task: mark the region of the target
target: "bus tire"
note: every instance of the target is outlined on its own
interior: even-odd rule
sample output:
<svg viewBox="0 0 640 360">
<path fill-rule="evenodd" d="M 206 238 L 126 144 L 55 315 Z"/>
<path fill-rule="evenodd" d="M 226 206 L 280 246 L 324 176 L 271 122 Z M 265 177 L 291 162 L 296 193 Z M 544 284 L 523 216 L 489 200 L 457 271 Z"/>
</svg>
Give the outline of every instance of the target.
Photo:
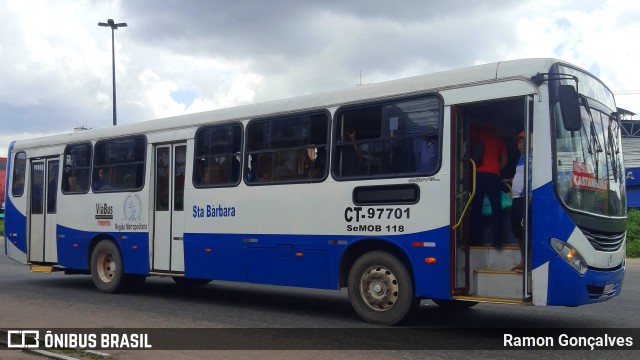
<svg viewBox="0 0 640 360">
<path fill-rule="evenodd" d="M 177 285 L 187 287 L 197 287 L 204 286 L 210 283 L 212 281 L 208 279 L 190 278 L 180 277 L 174 276 L 176 277 L 172 277 L 173 280 Z"/>
<path fill-rule="evenodd" d="M 450 299 L 432 299 L 432 301 L 444 310 L 461 310 L 468 309 L 478 304 L 478 302 L 474 301 L 448 300 Z"/>
<path fill-rule="evenodd" d="M 393 325 L 403 320 L 416 304 L 412 279 L 405 265 L 397 257 L 382 251 L 373 251 L 364 254 L 356 260 L 350 270 L 347 284 L 349 298 L 353 308 L 362 319 L 373 324 Z"/>
<path fill-rule="evenodd" d="M 91 273 L 92 279 L 96 287 L 100 292 L 107 293 L 116 293 L 124 290 L 126 283 L 123 271 L 123 264 L 122 257 L 118 248 L 111 240 L 101 240 L 95 247 L 92 252 L 91 259 Z"/>
</svg>

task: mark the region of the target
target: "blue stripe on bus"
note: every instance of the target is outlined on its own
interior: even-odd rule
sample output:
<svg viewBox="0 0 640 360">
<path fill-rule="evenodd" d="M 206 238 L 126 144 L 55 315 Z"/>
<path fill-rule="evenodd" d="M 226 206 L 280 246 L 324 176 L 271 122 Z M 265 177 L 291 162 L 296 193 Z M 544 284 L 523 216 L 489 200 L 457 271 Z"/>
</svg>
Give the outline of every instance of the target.
<svg viewBox="0 0 640 360">
<path fill-rule="evenodd" d="M 185 254 L 185 275 L 189 277 L 222 280 L 331 289 L 338 288 L 339 263 L 346 247 L 373 238 L 360 236 L 304 235 L 200 234 L 184 234 Z M 374 238 L 392 243 L 402 249 L 411 263 L 411 268 L 416 278 L 430 279 L 425 282 L 415 284 L 416 296 L 440 298 L 450 298 L 450 267 L 449 226 L 441 228 L 421 233 Z M 117 233 L 100 233 L 83 231 L 57 225 L 57 238 L 58 264 L 63 267 L 78 270 L 89 270 L 91 240 L 99 236 L 106 236 L 116 239 L 122 253 L 125 273 L 149 275 L 149 233 L 141 232 Z M 13 214 L 10 228 L 26 230 L 26 219 L 11 203 L 8 208 Z M 17 248 L 26 253 L 26 235 L 22 233 L 15 239 Z M 434 242 L 434 247 L 411 247 L 412 242 Z M 426 264 L 424 258 L 431 257 L 438 259 L 435 264 Z M 246 243 L 244 239 L 261 239 L 255 243 Z M 349 245 L 329 244 L 329 241 L 345 242 Z M 298 252 L 303 252 L 303 257 L 294 256 Z M 207 248 L 213 249 L 210 253 L 205 252 Z"/>
<path fill-rule="evenodd" d="M 149 275 L 149 234 L 146 232 L 134 232 L 102 233 L 81 231 L 58 225 L 57 230 L 58 237 L 57 241 L 58 259 L 58 264 L 69 269 L 86 270 L 90 270 L 90 256 L 89 249 L 92 239 L 96 239 L 102 237 L 109 237 L 116 240 L 121 252 L 124 264 L 124 272 L 130 274 L 136 274 Z"/>
<path fill-rule="evenodd" d="M 189 277 L 245 282 L 330 289 L 338 289 L 338 279 L 339 263 L 346 248 L 359 242 L 374 238 L 357 236 L 306 235 L 222 234 L 191 234 L 184 235 L 185 269 L 185 275 Z M 375 238 L 398 246 L 405 254 L 411 263 L 411 270 L 415 273 L 415 277 L 429 280 L 415 285 L 417 296 L 444 298 L 450 298 L 450 267 L 449 226 L 426 232 Z M 435 242 L 435 247 L 412 247 L 411 242 Z M 423 260 L 427 257 L 434 257 L 438 260 L 436 264 L 428 264 Z M 330 245 L 329 241 L 344 243 Z"/>
</svg>

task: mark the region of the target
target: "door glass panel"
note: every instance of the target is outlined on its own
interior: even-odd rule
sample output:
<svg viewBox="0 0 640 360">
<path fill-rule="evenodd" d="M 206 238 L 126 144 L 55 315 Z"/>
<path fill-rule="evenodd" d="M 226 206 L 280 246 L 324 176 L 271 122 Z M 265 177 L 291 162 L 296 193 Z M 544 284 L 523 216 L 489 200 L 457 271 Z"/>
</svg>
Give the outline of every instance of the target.
<svg viewBox="0 0 640 360">
<path fill-rule="evenodd" d="M 175 158 L 174 191 L 174 211 L 183 211 L 184 203 L 184 183 L 185 179 L 186 157 L 186 146 L 182 145 L 180 146 L 176 146 L 175 151 Z"/>
<path fill-rule="evenodd" d="M 49 161 L 47 164 L 47 213 L 51 214 L 56 213 L 57 203 L 58 174 L 58 163 L 60 163 L 57 160 L 53 161 Z"/>
<path fill-rule="evenodd" d="M 170 187 L 170 147 L 157 148 L 156 165 L 156 211 L 169 211 L 169 203 L 170 197 L 169 193 Z"/>
<path fill-rule="evenodd" d="M 39 162 L 32 164 L 31 183 L 31 214 L 43 214 L 44 180 L 44 162 Z"/>
</svg>

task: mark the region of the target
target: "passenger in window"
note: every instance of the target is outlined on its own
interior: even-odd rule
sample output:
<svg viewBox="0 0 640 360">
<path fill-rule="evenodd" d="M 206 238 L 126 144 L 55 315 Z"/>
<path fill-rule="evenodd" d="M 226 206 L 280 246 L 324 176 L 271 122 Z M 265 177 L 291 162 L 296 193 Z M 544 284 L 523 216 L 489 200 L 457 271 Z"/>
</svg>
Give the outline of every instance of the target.
<svg viewBox="0 0 640 360">
<path fill-rule="evenodd" d="M 413 154 L 415 162 L 415 171 L 421 173 L 430 173 L 434 171 L 437 165 L 437 146 L 435 141 L 436 139 L 435 133 L 427 133 L 413 140 Z"/>
<path fill-rule="evenodd" d="M 357 137 L 355 125 L 352 121 L 351 123 L 347 124 L 343 138 L 344 138 L 345 133 L 350 145 L 345 145 L 341 147 L 340 162 L 341 160 L 341 176 L 356 176 L 360 174 L 361 152 L 360 148 L 357 142 Z"/>
<path fill-rule="evenodd" d="M 110 188 L 108 178 L 109 180 L 109 175 L 108 171 L 104 168 L 100 168 L 97 172 L 97 178 L 96 176 L 92 185 L 93 190 L 106 190 Z"/>
<path fill-rule="evenodd" d="M 487 194 L 491 205 L 492 245 L 497 248 L 502 248 L 503 216 L 502 211 L 500 190 L 503 186 L 499 171 L 506 165 L 508 159 L 506 147 L 504 140 L 489 123 L 487 119 L 481 119 L 479 124 L 472 125 L 470 135 L 472 143 L 482 142 L 484 144 L 481 165 L 477 166 L 476 171 L 476 191 L 473 199 L 471 213 L 471 233 L 477 240 L 475 241 L 476 245 L 482 237 L 482 207 L 484 195 Z"/>
<path fill-rule="evenodd" d="M 83 190 L 79 187 L 78 178 L 73 172 L 68 175 L 67 180 L 68 183 L 67 187 L 67 191 L 70 192 L 79 192 Z"/>
<path fill-rule="evenodd" d="M 324 176 L 327 162 L 327 152 L 325 147 L 321 147 L 316 149 L 315 159 L 313 160 L 312 175 L 310 175 L 314 178 L 320 178 Z"/>
</svg>

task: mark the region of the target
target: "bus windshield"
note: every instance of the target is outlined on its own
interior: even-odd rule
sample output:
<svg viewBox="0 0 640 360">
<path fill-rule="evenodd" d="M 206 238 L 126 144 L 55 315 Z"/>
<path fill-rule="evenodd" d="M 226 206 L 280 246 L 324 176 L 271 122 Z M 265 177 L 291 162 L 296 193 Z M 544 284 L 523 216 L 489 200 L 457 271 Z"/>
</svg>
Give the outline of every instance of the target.
<svg viewBox="0 0 640 360">
<path fill-rule="evenodd" d="M 580 131 L 567 131 L 564 127 L 561 115 L 559 100 L 552 104 L 552 110 L 555 121 L 555 134 L 556 138 L 555 155 L 556 179 L 555 184 L 558 195 L 565 205 L 574 210 L 605 216 L 624 216 L 626 212 L 625 184 L 621 145 L 621 131 L 618 121 L 613 113 L 615 106 L 611 92 L 601 83 L 589 75 L 567 67 L 557 66 L 560 73 L 576 76 L 578 80 L 578 88 L 581 98 L 581 113 L 582 125 Z M 565 84 L 576 83 L 572 80 L 555 80 Z"/>
</svg>

